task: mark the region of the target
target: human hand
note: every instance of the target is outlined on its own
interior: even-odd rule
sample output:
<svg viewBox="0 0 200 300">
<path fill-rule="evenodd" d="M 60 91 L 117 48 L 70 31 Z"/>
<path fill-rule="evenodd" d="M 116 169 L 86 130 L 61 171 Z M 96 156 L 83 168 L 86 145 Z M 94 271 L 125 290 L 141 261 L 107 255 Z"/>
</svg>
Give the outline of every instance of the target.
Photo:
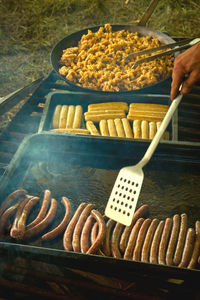
<svg viewBox="0 0 200 300">
<path fill-rule="evenodd" d="M 173 100 L 177 95 L 181 84 L 182 82 L 182 86 L 180 92 L 182 94 L 188 94 L 196 82 L 200 80 L 200 42 L 199 42 L 179 55 L 175 58 L 173 70 L 172 75 L 171 94 L 171 98 Z"/>
</svg>

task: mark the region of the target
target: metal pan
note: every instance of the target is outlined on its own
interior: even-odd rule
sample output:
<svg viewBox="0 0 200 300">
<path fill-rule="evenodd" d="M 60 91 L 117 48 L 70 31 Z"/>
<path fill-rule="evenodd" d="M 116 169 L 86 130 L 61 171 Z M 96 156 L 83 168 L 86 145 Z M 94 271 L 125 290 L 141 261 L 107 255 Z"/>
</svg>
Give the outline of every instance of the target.
<svg viewBox="0 0 200 300">
<path fill-rule="evenodd" d="M 103 94 L 113 94 L 111 95 L 119 94 L 123 95 L 129 93 L 141 93 L 154 92 L 156 87 L 158 89 L 164 85 L 168 84 L 170 89 L 170 83 L 171 79 L 169 78 L 159 81 L 155 84 L 139 89 L 136 89 L 131 91 L 109 92 L 99 91 L 81 87 L 69 81 L 59 74 L 59 69 L 61 66 L 59 62 L 61 58 L 63 50 L 67 48 L 77 46 L 78 43 L 83 35 L 88 33 L 88 30 L 91 30 L 93 32 L 97 32 L 102 25 L 98 26 L 87 28 L 73 33 L 65 37 L 56 44 L 53 49 L 51 53 L 51 63 L 53 68 L 60 78 L 66 81 L 68 85 L 70 90 L 76 91 L 93 92 Z M 163 44 L 169 44 L 175 42 L 171 37 L 166 34 L 149 28 L 144 26 L 136 25 L 111 25 L 113 31 L 119 31 L 123 29 L 132 32 L 138 32 L 142 36 L 150 36 L 159 40 Z"/>
</svg>

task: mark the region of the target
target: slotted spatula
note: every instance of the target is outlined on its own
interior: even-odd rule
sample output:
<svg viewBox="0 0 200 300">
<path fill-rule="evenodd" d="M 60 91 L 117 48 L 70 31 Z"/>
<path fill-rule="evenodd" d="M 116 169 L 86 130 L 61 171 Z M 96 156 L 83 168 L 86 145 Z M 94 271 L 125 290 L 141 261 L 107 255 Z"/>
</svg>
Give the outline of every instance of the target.
<svg viewBox="0 0 200 300">
<path fill-rule="evenodd" d="M 182 98 L 182 95 L 178 95 L 172 102 L 155 136 L 151 142 L 145 154 L 138 164 L 134 166 L 128 166 L 121 169 L 118 175 L 109 198 L 105 211 L 105 215 L 110 218 L 114 220 L 127 226 L 131 224 L 139 196 L 143 181 L 144 175 L 142 168 L 148 163 L 152 156 L 160 140 L 172 117 Z"/>
</svg>

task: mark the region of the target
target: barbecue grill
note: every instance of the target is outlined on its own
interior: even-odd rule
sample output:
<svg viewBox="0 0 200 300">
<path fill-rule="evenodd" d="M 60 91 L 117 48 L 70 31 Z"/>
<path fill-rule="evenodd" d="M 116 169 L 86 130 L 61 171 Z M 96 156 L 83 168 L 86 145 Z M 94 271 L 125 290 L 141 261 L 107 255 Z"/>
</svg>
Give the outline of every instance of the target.
<svg viewBox="0 0 200 300">
<path fill-rule="evenodd" d="M 63 251 L 61 245 L 52 243 L 44 246 L 37 242 L 32 245 L 7 241 L 0 241 L 0 248 L 1 257 L 0 264 L 0 284 L 2 297 L 27 297 L 31 295 L 57 299 L 79 299 L 86 297 L 106 298 L 135 299 L 169 299 L 180 297 L 199 298 L 199 270 L 191 270 L 137 262 L 111 258 Z M 73 134 L 57 134 L 48 132 L 48 119 L 43 110 L 45 104 L 52 96 L 68 93 L 68 97 L 73 97 L 77 99 L 73 88 L 59 78 L 53 70 L 46 78 L 42 78 L 23 89 L 4 99 L 1 104 L 1 113 L 5 113 L 13 105 L 23 100 L 25 103 L 0 136 L 0 153 L 1 199 L 10 191 L 21 185 L 35 193 L 39 192 L 38 183 L 41 189 L 47 188 L 45 180 L 40 183 L 33 180 L 33 166 L 38 166 L 34 170 L 38 175 L 41 165 L 45 168 L 46 159 L 53 161 L 54 172 L 58 172 L 67 153 L 72 163 L 62 165 L 63 172 L 72 167 L 83 167 L 83 175 L 87 174 L 89 168 L 92 175 L 95 169 L 100 172 L 99 183 L 106 174 L 101 172 L 107 170 L 110 181 L 108 181 L 104 198 L 99 206 L 102 212 L 118 169 L 140 159 L 147 147 L 147 142 L 140 140 L 136 141 L 110 138 L 77 136 Z M 200 137 L 199 132 L 200 98 L 199 93 L 200 87 L 196 86 L 189 95 L 184 96 L 173 125 L 177 130 L 172 140 L 161 142 L 147 170 L 150 179 L 156 182 L 159 173 L 159 184 L 162 188 L 167 181 L 166 188 L 179 182 L 170 182 L 170 172 L 175 172 L 177 178 L 182 178 L 184 185 L 188 180 L 188 185 L 183 186 L 183 190 L 175 196 L 176 187 L 172 192 L 174 196 L 172 203 L 168 204 L 174 209 L 182 209 L 183 205 L 178 198 L 190 197 L 193 204 L 188 209 L 192 211 L 191 224 L 198 218 L 199 207 L 198 203 L 200 172 Z M 158 205 L 159 198 L 158 194 L 150 204 L 152 213 L 161 218 L 166 217 L 168 211 L 164 211 Z M 157 87 L 153 92 L 155 97 L 169 94 L 169 84 Z M 72 198 L 77 198 L 76 187 L 73 187 L 68 196 Z M 97 206 L 102 195 L 96 195 L 93 200 Z M 65 191 L 59 190 L 54 190 L 55 195 L 59 197 Z M 55 183 L 53 178 L 51 183 L 48 176 L 48 182 L 50 189 Z M 89 197 L 83 187 L 81 197 Z M 69 185 L 73 183 L 75 178 L 71 177 Z M 85 182 L 81 182 L 80 176 L 80 186 L 84 187 Z M 48 144 L 48 155 L 45 157 L 46 149 Z M 146 182 L 146 192 L 148 193 L 148 182 Z M 147 198 L 142 197 L 140 204 Z M 56 182 L 60 188 L 62 182 Z M 134 158 L 132 149 L 134 142 Z"/>
</svg>

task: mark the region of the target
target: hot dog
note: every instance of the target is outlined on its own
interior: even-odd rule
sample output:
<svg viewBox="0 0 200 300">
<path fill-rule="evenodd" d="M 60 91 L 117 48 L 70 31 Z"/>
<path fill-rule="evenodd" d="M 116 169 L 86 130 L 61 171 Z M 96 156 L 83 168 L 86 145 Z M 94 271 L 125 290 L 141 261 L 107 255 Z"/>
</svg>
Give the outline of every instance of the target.
<svg viewBox="0 0 200 300">
<path fill-rule="evenodd" d="M 166 264 L 166 251 L 170 234 L 171 234 L 172 223 L 172 219 L 170 218 L 166 218 L 163 230 L 159 247 L 158 254 L 158 263 L 161 264 Z"/>
<path fill-rule="evenodd" d="M 22 213 L 20 217 L 17 225 L 18 229 L 18 234 L 16 238 L 19 240 L 22 240 L 24 236 L 26 227 L 26 221 L 30 212 L 33 207 L 40 199 L 41 198 L 32 196 L 28 202 L 26 204 L 23 209 Z"/>
<path fill-rule="evenodd" d="M 103 244 L 103 254 L 104 252 L 106 256 L 111 256 L 111 245 L 110 247 L 111 242 L 111 238 L 112 230 L 114 226 L 117 223 L 114 220 L 110 219 L 109 219 L 106 224 L 106 234 Z"/>
<path fill-rule="evenodd" d="M 185 214 L 181 214 L 181 220 L 179 233 L 178 237 L 178 241 L 176 247 L 175 253 L 173 259 L 173 264 L 175 265 L 179 265 L 182 256 L 184 244 L 185 244 L 185 240 L 187 231 L 187 219 L 188 219 L 186 214 L 184 213 Z"/>
<path fill-rule="evenodd" d="M 79 218 L 75 226 L 73 234 L 72 243 L 73 250 L 76 252 L 80 252 L 80 237 L 83 226 L 87 218 L 94 206 L 93 204 L 88 204 L 83 210 L 81 213 Z"/>
<path fill-rule="evenodd" d="M 181 261 L 178 266 L 179 267 L 187 267 L 190 261 L 194 247 L 195 235 L 195 230 L 192 228 L 188 228 L 186 236 L 185 243 L 182 256 Z"/>
<path fill-rule="evenodd" d="M 26 190 L 22 189 L 18 189 L 16 190 L 7 196 L 6 198 L 2 203 L 0 207 L 0 218 L 1 216 L 7 207 L 10 206 L 10 205 L 13 201 L 17 202 L 16 201 L 21 198 L 23 199 L 27 192 Z"/>
<path fill-rule="evenodd" d="M 120 249 L 123 254 L 126 248 L 129 236 L 132 229 L 132 228 L 136 222 L 140 217 L 143 217 L 149 213 L 149 206 L 145 204 L 138 208 L 134 214 L 131 225 L 125 227 L 121 236 L 120 243 Z"/>
<path fill-rule="evenodd" d="M 124 226 L 120 223 L 116 223 L 116 224 L 113 231 L 111 238 L 111 252 L 113 257 L 117 258 L 121 258 L 122 256 L 119 249 L 119 243 L 122 231 L 123 231 Z"/>
<path fill-rule="evenodd" d="M 32 227 L 26 231 L 25 232 L 24 237 L 25 239 L 30 238 L 43 232 L 50 224 L 55 216 L 57 209 L 57 202 L 53 197 L 51 200 L 51 204 L 48 212 L 45 218 L 33 227 Z"/>
<path fill-rule="evenodd" d="M 141 261 L 144 262 L 149 262 L 149 259 L 150 249 L 154 234 L 159 222 L 159 220 L 155 218 L 156 219 L 153 219 L 150 225 L 146 234 L 146 235 L 142 249 L 141 256 Z"/>
<path fill-rule="evenodd" d="M 177 214 L 173 216 L 173 222 L 171 234 L 167 250 L 166 255 L 166 264 L 169 265 L 173 265 L 173 258 L 178 239 L 178 235 L 180 227 L 180 216 Z"/>
<path fill-rule="evenodd" d="M 44 194 L 41 208 L 37 216 L 31 223 L 27 225 L 27 230 L 31 229 L 33 227 L 41 221 L 44 217 L 47 211 L 49 205 L 51 193 L 51 191 L 47 189 L 44 192 Z"/>
<path fill-rule="evenodd" d="M 26 205 L 26 204 L 30 199 L 29 197 L 25 196 L 21 203 L 19 205 L 17 209 L 15 217 L 10 231 L 10 236 L 13 238 L 18 238 L 18 222 L 20 218 L 25 205 Z"/>
<path fill-rule="evenodd" d="M 90 240 L 91 238 L 91 243 L 92 245 L 95 241 L 98 234 L 98 222 L 97 222 L 92 226 L 91 233 L 91 237 Z"/>
<path fill-rule="evenodd" d="M 19 206 L 19 202 L 16 203 L 12 206 L 6 209 L 2 215 L 0 219 L 0 238 L 4 236 L 5 230 L 10 218 L 16 211 L 18 206 Z"/>
<path fill-rule="evenodd" d="M 76 224 L 83 209 L 85 208 L 86 204 L 87 203 L 81 203 L 78 207 L 72 218 L 69 223 L 67 227 L 63 236 L 63 246 L 65 250 L 71 251 L 73 250 L 72 243 L 72 238 L 74 229 Z"/>
<path fill-rule="evenodd" d="M 164 220 L 160 221 L 156 229 L 152 242 L 150 250 L 150 259 L 149 257 L 150 263 L 152 263 L 157 264 L 158 262 L 158 250 L 163 229 L 164 225 L 164 221 L 162 221 Z"/>
<path fill-rule="evenodd" d="M 147 218 L 149 219 L 145 219 L 139 230 L 138 235 L 136 242 L 136 243 L 133 253 L 133 260 L 138 261 L 142 260 L 141 259 L 141 252 L 144 241 L 146 234 L 147 231 L 151 223 L 151 219 Z"/>
<path fill-rule="evenodd" d="M 86 253 L 88 251 L 89 247 L 89 237 L 94 220 L 93 216 L 91 215 L 89 215 L 84 225 L 81 233 L 80 242 L 81 251 L 82 253 Z"/>
<path fill-rule="evenodd" d="M 69 220 L 70 214 L 71 205 L 69 199 L 66 197 L 62 197 L 62 202 L 65 208 L 65 214 L 62 220 L 58 226 L 45 234 L 42 236 L 42 240 L 47 241 L 54 239 L 64 231 L 66 227 Z"/>
<path fill-rule="evenodd" d="M 194 269 L 195 268 L 198 261 L 198 259 L 200 252 L 200 234 L 199 221 L 196 221 L 195 226 L 195 232 L 196 230 L 195 239 L 194 247 L 190 261 L 187 267 L 188 268 L 190 269 Z"/>
<path fill-rule="evenodd" d="M 141 226 L 142 226 L 143 221 L 144 223 L 144 218 L 139 218 L 136 222 L 131 231 L 128 241 L 127 246 L 124 253 L 124 259 L 131 259 L 133 254 L 133 250 L 134 250 L 138 234 L 139 231 Z"/>
<path fill-rule="evenodd" d="M 99 231 L 98 230 L 98 235 L 95 241 L 91 246 L 86 253 L 89 254 L 95 254 L 98 250 L 104 239 L 105 238 L 106 228 L 105 222 L 103 217 L 99 211 L 93 209 L 91 212 L 91 215 L 95 218 L 98 223 Z"/>
</svg>

